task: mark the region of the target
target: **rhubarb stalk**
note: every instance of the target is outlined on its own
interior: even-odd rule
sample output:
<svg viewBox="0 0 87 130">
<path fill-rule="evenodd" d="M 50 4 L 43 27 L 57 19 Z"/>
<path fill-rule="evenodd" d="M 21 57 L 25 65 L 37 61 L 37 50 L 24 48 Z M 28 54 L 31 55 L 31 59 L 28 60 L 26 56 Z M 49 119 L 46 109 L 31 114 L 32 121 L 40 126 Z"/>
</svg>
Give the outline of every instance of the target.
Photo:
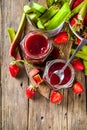
<svg viewBox="0 0 87 130">
<path fill-rule="evenodd" d="M 82 1 L 84 2 L 82 7 L 78 15 L 78 19 L 82 21 L 83 21 L 87 12 L 87 0 Z"/>
<path fill-rule="evenodd" d="M 81 51 L 79 51 L 76 55 L 76 57 L 80 58 L 87 61 L 87 54 L 85 54 Z M 71 49 L 71 54 L 73 54 L 75 50 L 76 49 Z"/>
<path fill-rule="evenodd" d="M 84 3 L 84 1 L 82 2 L 76 7 L 71 11 L 71 13 L 70 17 L 71 17 L 77 14 L 78 12 L 79 14 L 79 12 L 82 7 Z"/>
<path fill-rule="evenodd" d="M 87 74 L 87 61 L 85 60 L 83 60 L 83 63 L 85 68 L 84 72 L 86 76 Z M 87 55 L 87 46 L 86 45 L 82 47 L 82 52 Z"/>
<path fill-rule="evenodd" d="M 17 48 L 21 38 L 22 33 L 24 29 L 26 21 L 26 13 L 25 15 L 24 11 L 21 19 L 20 24 L 14 39 L 12 43 L 9 51 L 9 55 L 14 57 L 14 59 L 17 53 Z"/>
<path fill-rule="evenodd" d="M 8 28 L 7 30 L 9 38 L 10 44 L 12 44 L 14 39 L 16 35 L 16 33 L 14 29 L 15 28 Z M 17 49 L 17 53 L 14 58 L 17 60 L 20 60 L 21 58 L 21 56 L 18 50 L 18 47 Z"/>
</svg>

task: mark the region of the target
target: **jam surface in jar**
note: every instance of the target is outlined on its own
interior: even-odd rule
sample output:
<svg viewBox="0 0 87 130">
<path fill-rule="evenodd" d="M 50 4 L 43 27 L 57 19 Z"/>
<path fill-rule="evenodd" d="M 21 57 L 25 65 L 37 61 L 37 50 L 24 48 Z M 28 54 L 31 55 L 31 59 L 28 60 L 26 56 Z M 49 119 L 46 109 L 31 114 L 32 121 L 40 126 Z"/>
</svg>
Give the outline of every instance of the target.
<svg viewBox="0 0 87 130">
<path fill-rule="evenodd" d="M 33 35 L 32 35 L 26 38 L 25 41 L 25 47 L 28 53 L 32 54 L 30 55 L 36 55 L 34 56 L 38 55 L 37 56 L 40 55 L 41 55 L 47 52 L 48 48 L 48 41 L 43 35 L 39 34 L 35 34 Z"/>
<path fill-rule="evenodd" d="M 46 35 L 40 32 L 32 31 L 30 31 L 24 38 L 21 42 L 20 45 L 23 52 L 24 56 L 27 61 L 33 62 L 37 63 L 35 62 L 39 63 L 37 62 L 42 62 L 48 57 L 52 50 L 53 49 L 52 44 Z"/>
<path fill-rule="evenodd" d="M 65 63 L 60 62 L 58 63 L 54 63 L 49 69 L 48 73 L 49 79 L 50 77 L 54 71 L 59 70 L 61 70 L 65 64 Z M 70 80 L 71 76 L 71 71 L 69 67 L 67 66 L 65 70 L 64 71 L 64 78 L 60 85 L 64 85 L 65 84 Z M 50 83 L 54 85 L 59 83 L 60 80 L 58 76 L 54 74 L 51 78 L 50 81 Z"/>
</svg>

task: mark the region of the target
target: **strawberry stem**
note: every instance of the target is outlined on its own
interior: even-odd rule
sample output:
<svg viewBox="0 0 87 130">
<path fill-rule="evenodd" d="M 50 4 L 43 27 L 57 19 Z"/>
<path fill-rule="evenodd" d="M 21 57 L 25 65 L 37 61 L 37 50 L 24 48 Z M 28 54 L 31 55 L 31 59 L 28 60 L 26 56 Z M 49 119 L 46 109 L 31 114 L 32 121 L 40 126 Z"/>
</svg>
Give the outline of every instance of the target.
<svg viewBox="0 0 87 130">
<path fill-rule="evenodd" d="M 25 60 L 15 60 L 10 63 L 11 64 L 13 65 L 19 63 L 20 62 L 28 65 L 32 68 L 34 68 L 34 66 L 32 64 Z"/>
</svg>

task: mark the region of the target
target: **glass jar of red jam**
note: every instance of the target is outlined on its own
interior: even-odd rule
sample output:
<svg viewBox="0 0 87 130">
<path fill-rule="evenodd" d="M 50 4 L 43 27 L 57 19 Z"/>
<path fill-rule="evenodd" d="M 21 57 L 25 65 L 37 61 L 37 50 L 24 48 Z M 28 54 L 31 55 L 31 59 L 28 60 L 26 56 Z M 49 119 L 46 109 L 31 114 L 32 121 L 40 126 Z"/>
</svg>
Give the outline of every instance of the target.
<svg viewBox="0 0 87 130">
<path fill-rule="evenodd" d="M 35 62 L 39 63 L 37 62 L 43 62 L 48 56 L 51 52 L 52 50 L 52 44 L 49 40 L 47 36 L 41 32 L 37 31 L 39 32 L 35 31 L 30 31 L 24 38 L 20 44 L 22 50 L 25 58 L 27 61 Z"/>
<path fill-rule="evenodd" d="M 47 63 L 44 71 L 43 78 L 46 83 L 52 88 L 50 89 L 57 90 L 63 88 L 68 88 L 72 86 L 74 80 L 75 74 L 74 70 L 71 64 L 68 65 L 64 71 L 64 77 L 61 83 L 59 83 L 59 77 L 58 77 L 54 75 L 52 76 L 53 73 L 57 70 L 61 70 L 65 64 L 67 62 L 65 60 L 59 59 L 54 59 L 56 60 L 48 61 Z"/>
</svg>

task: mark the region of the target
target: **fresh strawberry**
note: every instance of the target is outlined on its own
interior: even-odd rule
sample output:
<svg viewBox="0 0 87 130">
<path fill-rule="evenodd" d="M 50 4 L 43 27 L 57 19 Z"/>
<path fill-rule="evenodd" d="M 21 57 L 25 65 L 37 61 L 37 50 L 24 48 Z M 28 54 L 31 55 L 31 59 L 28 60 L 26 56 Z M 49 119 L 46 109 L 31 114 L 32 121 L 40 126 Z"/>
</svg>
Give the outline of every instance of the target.
<svg viewBox="0 0 87 130">
<path fill-rule="evenodd" d="M 83 0 L 75 0 L 73 4 L 72 9 L 79 5 L 82 1 L 85 1 Z"/>
<path fill-rule="evenodd" d="M 76 94 L 81 94 L 84 90 L 83 86 L 82 85 L 80 82 L 76 82 L 73 86 L 72 91 Z"/>
<path fill-rule="evenodd" d="M 35 95 L 36 91 L 36 90 L 32 88 L 34 88 L 31 84 L 29 88 L 28 86 L 26 89 L 26 94 L 27 98 L 31 98 Z"/>
<path fill-rule="evenodd" d="M 65 31 L 61 31 L 61 32 L 57 34 L 57 35 L 54 39 L 54 43 L 57 44 L 61 44 L 67 42 L 69 40 L 68 35 L 69 34 Z"/>
<path fill-rule="evenodd" d="M 14 64 L 15 65 L 9 65 L 9 71 L 12 77 L 15 77 L 19 74 L 20 68 L 18 65 Z"/>
<path fill-rule="evenodd" d="M 61 102 L 63 97 L 61 93 L 53 91 L 50 96 L 50 100 L 51 102 L 56 104 Z"/>
<path fill-rule="evenodd" d="M 74 31 L 80 32 L 81 29 L 83 29 L 83 25 L 81 20 L 78 19 L 78 14 L 77 14 L 71 18 L 70 21 L 70 25 L 73 27 Z"/>
<path fill-rule="evenodd" d="M 76 44 L 80 44 L 81 41 L 82 40 L 77 37 L 76 40 Z"/>
<path fill-rule="evenodd" d="M 78 15 L 77 14 L 71 18 L 70 21 L 70 25 L 73 26 L 76 24 L 76 20 L 78 19 Z"/>
<path fill-rule="evenodd" d="M 71 63 L 75 70 L 84 70 L 84 65 L 80 59 L 74 59 Z"/>
</svg>

